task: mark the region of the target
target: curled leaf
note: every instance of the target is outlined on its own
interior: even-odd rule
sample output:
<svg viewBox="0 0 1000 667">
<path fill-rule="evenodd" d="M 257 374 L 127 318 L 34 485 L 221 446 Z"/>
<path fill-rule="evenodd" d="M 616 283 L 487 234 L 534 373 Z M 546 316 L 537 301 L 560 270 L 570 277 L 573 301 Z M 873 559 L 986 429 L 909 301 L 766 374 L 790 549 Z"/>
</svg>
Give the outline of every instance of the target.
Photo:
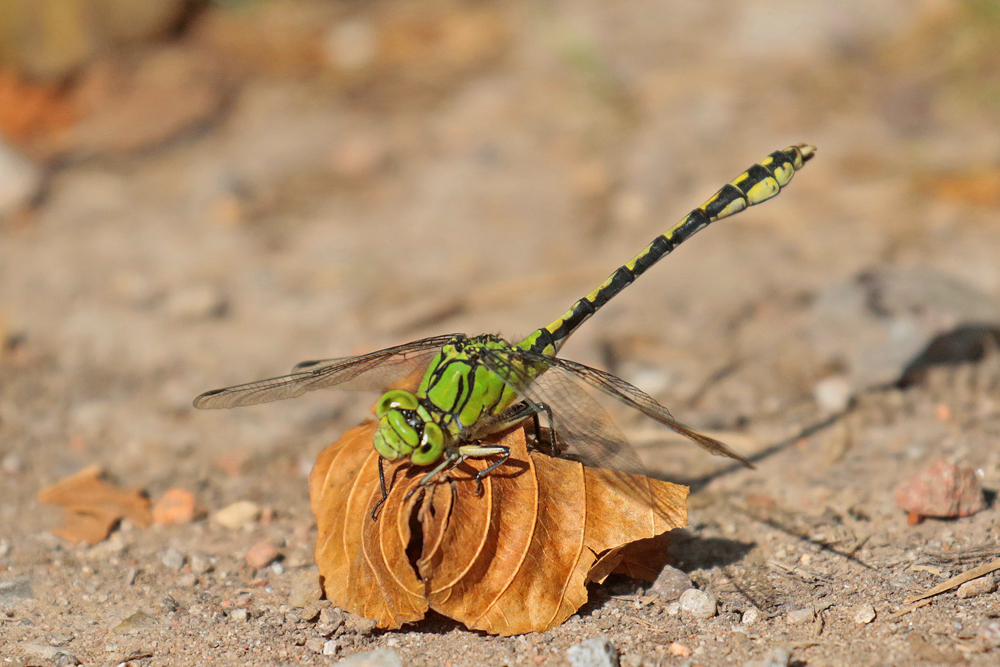
<svg viewBox="0 0 1000 667">
<path fill-rule="evenodd" d="M 686 525 L 686 487 L 631 474 L 585 467 L 577 462 L 528 451 L 522 428 L 492 439 L 512 449 L 509 461 L 484 479 L 482 496 L 476 494 L 475 474 L 491 461 L 470 459 L 419 492 L 411 494 L 427 470 L 402 461 L 385 465 L 389 494 L 375 521 L 370 514 L 381 496 L 377 465 L 378 457 L 370 444 L 376 425 L 370 421 L 351 430 L 320 454 L 311 476 L 311 500 L 319 531 L 315 554 L 327 597 L 340 607 L 377 620 L 380 627 L 392 629 L 424 617 L 428 608 L 490 634 L 509 635 L 548 629 L 562 623 L 587 600 L 586 585 L 615 571 L 652 580 L 667 561 L 668 531 Z"/>
</svg>

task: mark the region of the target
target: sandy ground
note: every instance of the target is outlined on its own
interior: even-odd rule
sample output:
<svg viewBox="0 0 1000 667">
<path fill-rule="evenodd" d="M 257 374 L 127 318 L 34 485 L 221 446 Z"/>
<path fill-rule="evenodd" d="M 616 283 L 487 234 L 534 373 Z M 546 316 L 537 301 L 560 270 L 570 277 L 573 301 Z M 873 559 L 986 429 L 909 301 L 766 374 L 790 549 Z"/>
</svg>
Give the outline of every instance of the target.
<svg viewBox="0 0 1000 667">
<path fill-rule="evenodd" d="M 976 88 L 975 37 L 989 21 L 960 18 L 961 3 L 748 3 L 554 3 L 544 11 L 513 4 L 494 8 L 502 29 L 472 36 L 495 41 L 495 53 L 435 78 L 422 70 L 357 88 L 319 77 L 262 74 L 245 77 L 210 124 L 142 154 L 72 161 L 54 171 L 35 214 L 0 228 L 0 324 L 6 337 L 0 368 L 0 652 L 4 664 L 204 665 L 329 664 L 351 653 L 388 647 L 408 665 L 567 665 L 566 648 L 590 637 L 610 637 L 627 665 L 740 665 L 785 647 L 796 665 L 998 664 L 1000 653 L 987 645 L 1000 614 L 998 593 L 962 599 L 950 592 L 897 619 L 904 599 L 1000 554 L 994 506 L 968 518 L 910 523 L 893 502 L 892 488 L 938 459 L 971 465 L 987 490 L 1000 488 L 1000 376 L 995 359 L 934 369 L 906 389 L 866 390 L 896 379 L 933 336 L 969 322 L 997 322 L 1000 287 L 999 195 L 1000 109 Z M 320 392 L 292 401 L 226 412 L 195 412 L 189 401 L 206 389 L 283 373 L 303 359 L 354 354 L 436 333 L 500 331 L 514 337 L 546 323 L 722 184 L 773 150 L 802 140 L 819 146 L 819 155 L 778 199 L 700 234 L 611 303 L 566 346 L 564 356 L 606 368 L 648 390 L 683 420 L 759 457 L 757 470 L 734 469 L 622 409 L 614 414 L 653 472 L 692 487 L 689 524 L 672 546 L 679 566 L 720 602 L 717 616 L 690 619 L 639 582 L 621 578 L 593 588 L 590 603 L 562 627 L 513 639 L 490 638 L 438 617 L 389 633 L 330 610 L 308 619 L 288 599 L 294 580 L 310 573 L 315 532 L 306 479 L 317 452 L 366 415 L 373 397 Z M 51 535 L 59 512 L 36 501 L 37 490 L 92 463 L 156 498 L 172 486 L 190 489 L 209 513 L 244 499 L 266 508 L 266 519 L 236 531 L 208 521 L 142 530 L 126 522 L 106 543 L 76 547 Z M 281 565 L 253 572 L 244 555 L 264 538 L 279 546 Z M 874 606 L 874 621 L 855 620 L 865 604 Z"/>
</svg>

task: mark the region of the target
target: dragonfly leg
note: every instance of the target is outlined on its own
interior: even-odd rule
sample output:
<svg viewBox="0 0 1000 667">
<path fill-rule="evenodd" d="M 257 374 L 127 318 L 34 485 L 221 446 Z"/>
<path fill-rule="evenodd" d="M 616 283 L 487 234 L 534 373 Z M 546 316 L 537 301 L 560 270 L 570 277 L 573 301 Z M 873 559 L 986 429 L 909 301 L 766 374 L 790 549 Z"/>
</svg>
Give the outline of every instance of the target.
<svg viewBox="0 0 1000 667">
<path fill-rule="evenodd" d="M 385 479 L 384 466 L 384 461 L 383 457 L 379 456 L 378 461 L 378 468 L 382 497 L 373 508 L 371 513 L 371 517 L 373 521 L 377 520 L 377 515 L 379 510 L 386 501 L 388 494 L 388 490 Z"/>
<path fill-rule="evenodd" d="M 457 449 L 461 457 L 460 461 L 470 458 L 483 458 L 496 455 L 500 455 L 498 459 L 486 468 L 476 474 L 477 489 L 476 493 L 481 496 L 483 492 L 483 487 L 482 480 L 490 473 L 508 460 L 510 456 L 510 451 L 509 447 L 497 445 L 493 446 L 469 445 L 458 446 Z"/>
<path fill-rule="evenodd" d="M 442 461 L 433 469 L 424 475 L 420 482 L 405 495 L 407 500 L 418 490 L 422 489 L 435 477 L 442 472 L 455 466 L 461 463 L 464 458 L 456 447 L 446 450 Z"/>
</svg>

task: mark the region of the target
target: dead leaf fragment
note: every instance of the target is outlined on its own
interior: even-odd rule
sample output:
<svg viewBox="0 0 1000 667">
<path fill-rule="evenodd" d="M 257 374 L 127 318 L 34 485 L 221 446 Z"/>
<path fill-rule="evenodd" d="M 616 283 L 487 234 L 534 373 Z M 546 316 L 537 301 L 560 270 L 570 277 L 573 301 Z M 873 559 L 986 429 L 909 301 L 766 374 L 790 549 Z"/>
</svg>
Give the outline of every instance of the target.
<svg viewBox="0 0 1000 667">
<path fill-rule="evenodd" d="M 123 489 L 100 480 L 102 470 L 97 466 L 90 466 L 40 491 L 37 497 L 39 502 L 58 505 L 64 508 L 65 515 L 62 524 L 51 532 L 56 535 L 74 543 L 85 542 L 92 545 L 106 539 L 115 525 L 123 518 L 128 518 L 141 527 L 148 527 L 153 521 L 149 499 L 138 489 Z"/>
<path fill-rule="evenodd" d="M 427 471 L 404 462 L 386 465 L 386 479 L 394 481 L 376 522 L 369 515 L 381 496 L 377 468 L 378 458 L 371 445 L 374 421 L 352 429 L 320 454 L 311 476 L 311 499 L 319 530 L 316 559 L 328 598 L 340 607 L 378 621 L 379 627 L 394 628 L 423 617 L 429 608 L 464 623 L 467 627 L 505 636 L 548 629 L 562 623 L 587 600 L 586 584 L 616 572 L 652 579 L 666 561 L 667 531 L 686 525 L 686 488 L 636 475 L 585 467 L 576 462 L 528 451 L 522 429 L 505 434 L 501 442 L 511 448 L 511 460 L 484 480 L 482 497 L 477 495 L 474 475 L 490 461 L 467 461 L 425 492 L 406 497 Z"/>
</svg>

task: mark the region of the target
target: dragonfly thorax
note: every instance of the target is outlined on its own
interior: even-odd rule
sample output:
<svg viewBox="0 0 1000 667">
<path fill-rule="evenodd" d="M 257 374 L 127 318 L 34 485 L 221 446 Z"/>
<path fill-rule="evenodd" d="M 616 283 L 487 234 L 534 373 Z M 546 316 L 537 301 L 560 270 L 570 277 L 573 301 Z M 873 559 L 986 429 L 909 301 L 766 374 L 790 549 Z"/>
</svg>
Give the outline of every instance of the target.
<svg viewBox="0 0 1000 667">
<path fill-rule="evenodd" d="M 445 434 L 414 394 L 403 390 L 390 390 L 383 395 L 376 406 L 376 415 L 379 421 L 379 426 L 373 438 L 373 444 L 378 454 L 388 460 L 394 460 L 407 455 L 415 465 L 427 465 L 435 462 L 440 458 L 445 448 Z"/>
</svg>

